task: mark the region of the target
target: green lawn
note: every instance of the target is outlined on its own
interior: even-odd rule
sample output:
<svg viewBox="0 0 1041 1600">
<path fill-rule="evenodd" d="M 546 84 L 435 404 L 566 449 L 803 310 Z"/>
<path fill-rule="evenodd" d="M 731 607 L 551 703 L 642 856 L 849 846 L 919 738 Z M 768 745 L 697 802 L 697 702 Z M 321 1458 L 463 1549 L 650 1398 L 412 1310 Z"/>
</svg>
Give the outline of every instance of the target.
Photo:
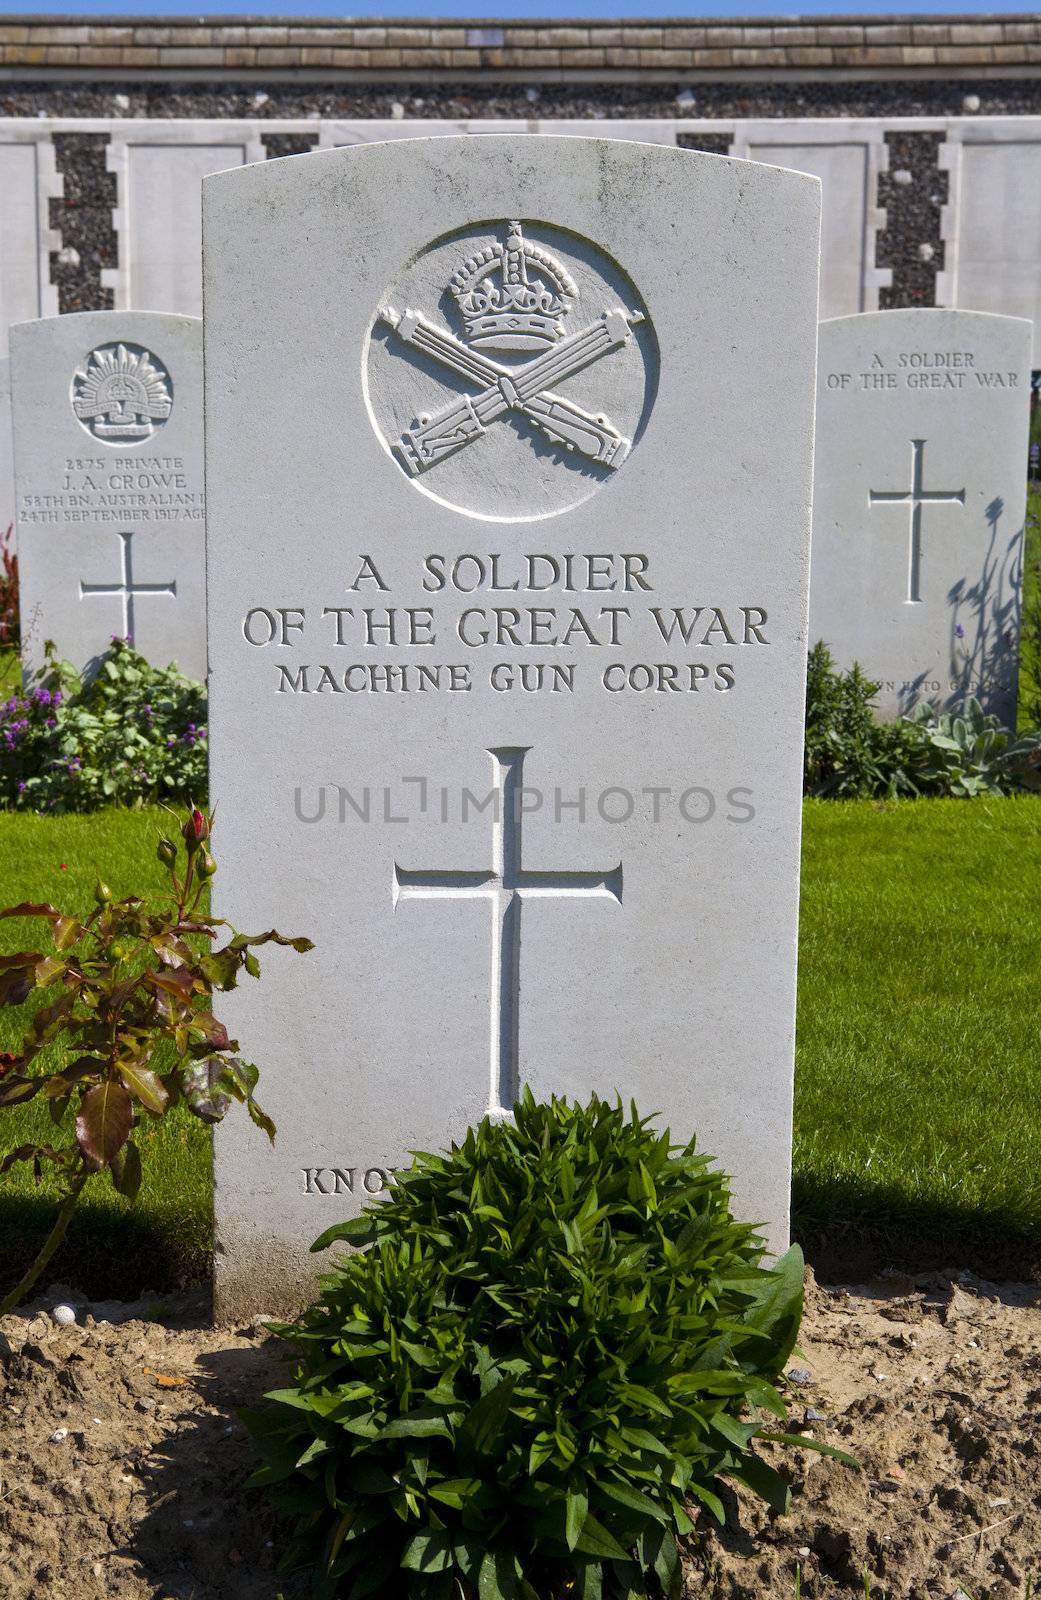
<svg viewBox="0 0 1041 1600">
<path fill-rule="evenodd" d="M 970 1266 L 988 1275 L 1041 1272 L 1041 1047 L 1037 993 L 1038 865 L 1041 854 L 1041 797 L 999 801 L 807 802 L 805 824 L 795 1148 L 795 1231 L 823 1270 L 839 1274 L 881 1264 Z M 144 1133 L 145 1184 L 132 1209 L 100 1179 L 53 1270 L 94 1295 L 171 1287 L 205 1272 L 211 1213 L 208 1130 L 180 1113 Z M 98 868 L 118 894 L 162 883 L 154 841 L 171 823 L 165 812 L 153 810 L 46 819 L 17 815 L 0 817 L 0 903 L 51 897 L 77 912 L 88 910 Z M 20 1166 L 0 1182 L 0 1282 L 7 1282 L 49 1222 L 53 1203 Z M 0 1149 L 50 1127 L 45 1113 L 32 1106 L 0 1114 Z M 15 1046 L 17 1012 L 0 1011 L 0 1049 Z M 18 948 L 28 924 L 0 923 L 0 948 Z"/>
<path fill-rule="evenodd" d="M 828 1269 L 860 1254 L 909 1262 L 916 1258 L 1008 1275 L 1041 1268 L 1041 1050 L 1038 974 L 1041 797 L 999 800 L 930 800 L 894 803 L 811 801 L 805 807 L 795 1125 L 795 1230 Z"/>
</svg>

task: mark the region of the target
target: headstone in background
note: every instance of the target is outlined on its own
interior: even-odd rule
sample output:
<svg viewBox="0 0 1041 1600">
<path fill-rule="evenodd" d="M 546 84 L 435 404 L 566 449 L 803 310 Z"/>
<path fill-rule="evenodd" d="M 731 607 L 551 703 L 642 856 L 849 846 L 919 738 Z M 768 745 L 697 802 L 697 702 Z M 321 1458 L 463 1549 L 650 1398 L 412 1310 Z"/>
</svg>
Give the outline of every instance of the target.
<svg viewBox="0 0 1041 1600">
<path fill-rule="evenodd" d="M 205 678 L 205 535 L 203 475 L 201 322 L 189 317 L 140 312 L 96 312 L 15 325 L 10 331 L 23 653 L 31 667 L 41 663 L 45 640 L 53 640 L 60 656 L 86 669 L 107 649 L 113 636 L 126 636 L 155 665 L 174 663 L 191 678 Z"/>
<path fill-rule="evenodd" d="M 10 360 L 6 357 L 0 357 L 0 536 L 5 536 L 10 529 L 10 542 L 14 544 L 15 502 L 10 376 Z"/>
<path fill-rule="evenodd" d="M 539 1096 L 622 1092 L 716 1155 L 734 1175 L 739 1214 L 766 1223 L 775 1248 L 787 1241 L 819 182 L 775 169 L 632 142 L 491 136 L 478 140 L 420 139 L 278 160 L 204 181 L 212 799 L 219 807 L 219 910 L 236 922 L 313 936 L 313 954 L 271 953 L 261 982 L 228 996 L 227 1021 L 263 1072 L 263 1099 L 280 1127 L 274 1156 L 244 1118 L 217 1130 L 217 1289 L 221 1315 L 292 1304 L 313 1282 L 312 1238 L 386 1186 L 413 1148 L 440 1148 L 488 1112 L 502 1115 L 525 1083 Z"/>
<path fill-rule="evenodd" d="M 971 695 L 1011 726 L 1015 721 L 1021 577 L 1026 484 L 1031 325 L 1025 320 L 954 310 L 921 309 L 886 312 L 827 321 L 820 327 L 810 640 L 824 639 L 842 668 L 857 661 L 869 677 L 882 683 L 877 702 L 881 715 L 894 718 L 924 699 L 945 709 Z"/>
</svg>

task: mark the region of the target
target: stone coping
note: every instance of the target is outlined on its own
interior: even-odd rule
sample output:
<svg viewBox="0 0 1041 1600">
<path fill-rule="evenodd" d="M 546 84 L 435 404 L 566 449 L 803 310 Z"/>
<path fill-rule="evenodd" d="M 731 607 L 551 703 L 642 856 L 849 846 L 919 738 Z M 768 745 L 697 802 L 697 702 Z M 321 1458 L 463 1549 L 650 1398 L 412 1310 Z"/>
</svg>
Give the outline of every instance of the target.
<svg viewBox="0 0 1041 1600">
<path fill-rule="evenodd" d="M 89 18 L 8 15 L 0 18 L 0 79 L 120 77 L 166 79 L 296 77 L 380 81 L 630 81 L 831 77 L 1034 76 L 1041 67 L 1041 13 L 993 15 L 662 19 L 634 21 L 467 21 L 240 18 Z"/>
</svg>

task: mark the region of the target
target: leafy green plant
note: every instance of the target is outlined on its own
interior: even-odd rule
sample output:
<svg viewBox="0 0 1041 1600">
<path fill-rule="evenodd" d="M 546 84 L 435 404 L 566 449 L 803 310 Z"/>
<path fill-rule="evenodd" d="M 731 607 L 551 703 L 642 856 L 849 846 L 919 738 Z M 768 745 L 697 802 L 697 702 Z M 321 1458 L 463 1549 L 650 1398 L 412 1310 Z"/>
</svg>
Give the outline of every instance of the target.
<svg viewBox="0 0 1041 1600">
<path fill-rule="evenodd" d="M 240 972 L 260 976 L 255 947 L 273 942 L 304 951 L 313 947 L 306 938 L 287 938 L 274 931 L 244 936 L 208 913 L 203 899 L 217 865 L 208 847 L 213 819 L 193 807 L 181 830 L 184 864 L 174 840 L 161 838 L 156 855 L 171 877 L 169 894 L 148 901 L 132 895 L 116 902 L 103 881 L 95 889 L 96 910 L 82 923 L 46 903 L 22 903 L 0 911 L 1 918 L 34 919 L 49 928 L 53 950 L 27 949 L 0 958 L 0 1005 L 34 1004 L 20 1052 L 0 1057 L 0 1112 L 43 1095 L 55 1126 L 72 1134 L 66 1143 L 22 1144 L 8 1151 L 0 1163 L 0 1175 L 19 1162 L 30 1162 L 38 1180 L 46 1163 L 57 1171 L 63 1196 L 57 1219 L 38 1257 L 0 1305 L 0 1315 L 26 1296 L 58 1248 L 87 1183 L 105 1171 L 118 1192 L 133 1201 L 141 1183 L 141 1157 L 132 1133 L 141 1114 L 160 1119 L 180 1100 L 205 1123 L 220 1121 L 233 1101 L 244 1103 L 253 1121 L 273 1139 L 276 1129 L 254 1098 L 259 1069 L 237 1056 L 238 1045 L 212 1013 L 212 991 L 235 988 Z M 209 947 L 222 927 L 231 935 L 221 949 Z"/>
<path fill-rule="evenodd" d="M 921 791 L 960 797 L 1006 794 L 1017 788 L 1041 788 L 1041 731 L 1036 730 L 1017 738 L 994 714 L 986 713 L 974 697 L 952 712 L 939 713 L 928 703 L 920 703 L 904 721 L 918 741 L 914 762 L 915 782 Z"/>
<path fill-rule="evenodd" d="M 154 668 L 124 639 L 115 638 L 95 674 L 86 678 L 57 657 L 48 643 L 43 667 L 30 684 L 0 705 L 0 805 L 43 812 L 89 811 L 108 804 L 129 804 L 154 799 L 179 801 L 205 791 L 207 779 L 206 694 L 204 686 L 184 678 L 175 667 Z"/>
<path fill-rule="evenodd" d="M 915 742 L 900 723 L 880 724 L 873 713 L 873 702 L 880 685 L 864 676 L 856 662 L 849 671 L 838 671 L 825 642 L 819 640 L 808 656 L 804 766 L 804 791 L 810 795 L 848 798 L 862 796 L 891 796 L 916 792 L 909 768 Z"/>
<path fill-rule="evenodd" d="M 313 1249 L 341 1240 L 360 1246 L 321 1279 L 321 1299 L 295 1323 L 276 1328 L 302 1352 L 292 1385 L 268 1396 L 272 1408 L 249 1417 L 264 1464 L 253 1477 L 297 1523 L 282 1569 L 314 1565 L 316 1598 L 404 1600 L 618 1600 L 681 1592 L 676 1537 L 692 1530 L 689 1502 L 724 1520 L 716 1478 L 742 1482 L 782 1512 L 790 1502 L 787 1482 L 762 1452 L 788 1442 L 837 1453 L 784 1430 L 785 1407 L 776 1383 L 795 1342 L 802 1310 L 803 1264 L 797 1247 L 767 1269 L 759 1236 L 730 1215 L 728 1181 L 692 1144 L 682 1147 L 619 1104 L 536 1103 L 526 1091 L 510 1122 L 485 1120 L 446 1155 L 417 1154 L 386 1197 L 358 1219 L 329 1228 Z"/>
</svg>

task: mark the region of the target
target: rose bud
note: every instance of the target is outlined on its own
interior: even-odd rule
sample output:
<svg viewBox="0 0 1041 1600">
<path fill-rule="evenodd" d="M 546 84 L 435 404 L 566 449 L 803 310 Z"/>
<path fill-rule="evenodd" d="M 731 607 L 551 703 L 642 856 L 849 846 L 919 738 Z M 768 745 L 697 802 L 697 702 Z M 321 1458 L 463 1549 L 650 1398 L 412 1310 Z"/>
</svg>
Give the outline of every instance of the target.
<svg viewBox="0 0 1041 1600">
<path fill-rule="evenodd" d="M 205 849 L 203 849 L 196 863 L 196 872 L 199 877 L 205 879 L 212 877 L 218 867 L 212 855 Z"/>
<path fill-rule="evenodd" d="M 95 901 L 100 905 L 104 905 L 112 901 L 113 895 L 111 888 L 104 882 L 99 879 L 95 886 L 94 893 Z"/>
<path fill-rule="evenodd" d="M 175 844 L 168 838 L 162 836 L 157 847 L 157 859 L 165 866 L 169 868 L 175 865 L 177 857 L 177 850 Z"/>
<path fill-rule="evenodd" d="M 209 836 L 210 828 L 208 819 L 200 809 L 194 808 L 181 831 L 191 855 Z"/>
</svg>

